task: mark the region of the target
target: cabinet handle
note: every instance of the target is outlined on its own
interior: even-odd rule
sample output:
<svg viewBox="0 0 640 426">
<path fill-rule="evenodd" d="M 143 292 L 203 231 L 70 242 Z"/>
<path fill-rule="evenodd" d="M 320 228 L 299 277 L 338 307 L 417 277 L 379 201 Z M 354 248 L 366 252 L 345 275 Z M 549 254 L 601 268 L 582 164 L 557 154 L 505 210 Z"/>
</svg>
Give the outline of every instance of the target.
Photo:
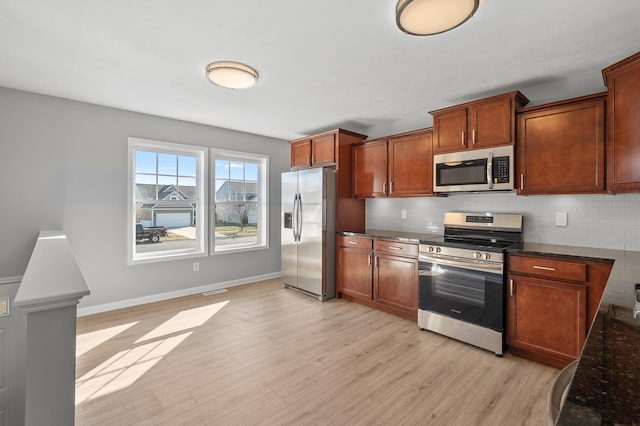
<svg viewBox="0 0 640 426">
<path fill-rule="evenodd" d="M 383 182 L 383 194 L 387 195 L 386 194 L 386 182 Z"/>
<path fill-rule="evenodd" d="M 377 265 L 375 265 L 378 269 L 379 267 L 379 258 L 377 255 L 375 258 L 375 264 Z"/>
<path fill-rule="evenodd" d="M 464 146 L 465 144 L 465 133 L 463 130 L 461 133 L 461 145 Z"/>
<path fill-rule="evenodd" d="M 402 247 L 390 246 L 388 246 L 389 249 L 396 250 L 402 250 Z"/>
<path fill-rule="evenodd" d="M 472 139 L 474 146 L 476 143 L 476 131 L 477 130 L 473 129 L 472 134 Z"/>
<path fill-rule="evenodd" d="M 368 266 L 371 266 L 371 259 L 372 261 L 371 257 L 371 254 L 369 254 L 368 257 Z"/>
<path fill-rule="evenodd" d="M 313 164 L 314 162 L 315 164 L 316 159 L 315 161 L 315 154 L 312 154 L 311 160 Z"/>
<path fill-rule="evenodd" d="M 357 245 L 359 245 L 359 242 L 352 241 L 348 241 L 348 244 Z"/>
<path fill-rule="evenodd" d="M 513 297 L 513 286 L 514 284 L 513 279 L 510 279 L 509 286 L 510 297 Z"/>
<path fill-rule="evenodd" d="M 556 271 L 556 268 L 552 267 L 548 267 L 535 265 L 532 267 L 535 269 L 550 271 Z"/>
<path fill-rule="evenodd" d="M 524 174 L 521 174 L 520 177 L 520 189 L 523 190 L 524 188 Z"/>
<path fill-rule="evenodd" d="M 311 155 L 308 155 L 308 159 L 307 164 L 309 166 L 311 166 Z"/>
<path fill-rule="evenodd" d="M 390 188 L 389 193 L 392 194 L 393 192 L 393 182 L 390 182 L 389 184 Z"/>
</svg>

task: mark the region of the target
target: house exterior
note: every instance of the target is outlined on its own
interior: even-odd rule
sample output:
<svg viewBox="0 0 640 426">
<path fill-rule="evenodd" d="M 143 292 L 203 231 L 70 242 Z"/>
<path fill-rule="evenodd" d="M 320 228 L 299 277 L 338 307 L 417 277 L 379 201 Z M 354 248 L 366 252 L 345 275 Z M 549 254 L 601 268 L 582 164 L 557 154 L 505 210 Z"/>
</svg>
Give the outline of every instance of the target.
<svg viewBox="0 0 640 426">
<path fill-rule="evenodd" d="M 193 201 L 195 196 L 195 191 L 193 187 L 172 185 L 159 186 L 147 184 L 136 184 L 136 196 L 138 200 L 155 200 L 152 202 L 139 202 L 136 211 L 136 220 L 146 226 L 165 226 L 168 228 L 175 228 L 195 225 L 196 217 L 196 207 Z"/>
</svg>

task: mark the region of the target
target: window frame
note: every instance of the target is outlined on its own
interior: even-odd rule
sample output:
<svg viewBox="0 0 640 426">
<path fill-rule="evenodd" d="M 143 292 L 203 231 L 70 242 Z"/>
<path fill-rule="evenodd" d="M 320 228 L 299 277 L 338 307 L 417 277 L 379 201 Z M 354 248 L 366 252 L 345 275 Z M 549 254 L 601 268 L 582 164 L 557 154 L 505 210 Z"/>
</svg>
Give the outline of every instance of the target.
<svg viewBox="0 0 640 426">
<path fill-rule="evenodd" d="M 132 137 L 128 137 L 128 146 L 127 199 L 127 264 L 131 265 L 181 259 L 207 256 L 209 239 L 205 236 L 209 229 L 208 222 L 208 209 L 210 208 L 208 200 L 208 158 L 207 147 Z M 192 156 L 196 158 L 196 207 L 195 211 L 196 219 L 196 230 L 195 247 L 188 249 L 178 249 L 144 253 L 136 253 L 136 238 L 135 234 L 136 212 L 135 186 L 136 182 L 135 151 L 145 151 L 166 153 L 176 155 Z"/>
<path fill-rule="evenodd" d="M 209 221 L 210 225 L 209 238 L 210 255 L 215 256 L 250 251 L 269 249 L 269 193 L 268 189 L 269 173 L 269 155 L 214 148 L 210 148 L 210 164 L 208 171 L 210 174 L 209 181 L 211 190 L 209 206 L 210 210 L 209 215 Z M 216 187 L 215 182 L 216 178 L 215 171 L 216 160 L 220 159 L 243 162 L 253 162 L 258 163 L 258 189 L 259 193 L 258 214 L 258 231 L 259 235 L 257 243 L 249 245 L 231 245 L 221 249 L 218 248 L 215 241 L 215 229 L 216 223 L 215 219 L 216 205 L 216 201 L 214 192 Z"/>
</svg>

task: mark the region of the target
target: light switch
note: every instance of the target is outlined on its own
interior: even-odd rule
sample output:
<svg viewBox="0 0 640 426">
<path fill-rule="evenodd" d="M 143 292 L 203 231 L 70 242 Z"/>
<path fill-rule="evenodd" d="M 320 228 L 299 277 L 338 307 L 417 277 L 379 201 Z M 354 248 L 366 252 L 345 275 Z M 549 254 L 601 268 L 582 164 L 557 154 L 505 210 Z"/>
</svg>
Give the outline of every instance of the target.
<svg viewBox="0 0 640 426">
<path fill-rule="evenodd" d="M 556 226 L 562 227 L 566 227 L 568 222 L 568 216 L 566 212 L 556 212 Z"/>
<path fill-rule="evenodd" d="M 407 210 L 405 209 L 401 209 L 401 219 L 407 219 Z"/>
</svg>

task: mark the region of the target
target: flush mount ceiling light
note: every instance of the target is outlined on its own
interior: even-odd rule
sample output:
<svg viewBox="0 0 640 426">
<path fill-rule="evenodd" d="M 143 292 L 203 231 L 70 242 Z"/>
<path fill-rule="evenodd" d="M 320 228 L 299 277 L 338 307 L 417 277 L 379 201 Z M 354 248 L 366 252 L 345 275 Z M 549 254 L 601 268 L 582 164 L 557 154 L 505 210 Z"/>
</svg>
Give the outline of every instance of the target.
<svg viewBox="0 0 640 426">
<path fill-rule="evenodd" d="M 448 31 L 460 25 L 469 19 L 474 14 L 477 9 L 479 4 L 479 0 L 399 0 L 396 7 L 396 22 L 398 27 L 406 33 L 413 35 L 433 35 Z"/>
<path fill-rule="evenodd" d="M 233 89 L 242 89 L 251 87 L 255 85 L 259 76 L 257 71 L 253 68 L 247 65 L 241 63 L 230 61 L 219 61 L 208 64 L 206 68 L 206 77 L 214 84 L 223 87 Z"/>
</svg>

